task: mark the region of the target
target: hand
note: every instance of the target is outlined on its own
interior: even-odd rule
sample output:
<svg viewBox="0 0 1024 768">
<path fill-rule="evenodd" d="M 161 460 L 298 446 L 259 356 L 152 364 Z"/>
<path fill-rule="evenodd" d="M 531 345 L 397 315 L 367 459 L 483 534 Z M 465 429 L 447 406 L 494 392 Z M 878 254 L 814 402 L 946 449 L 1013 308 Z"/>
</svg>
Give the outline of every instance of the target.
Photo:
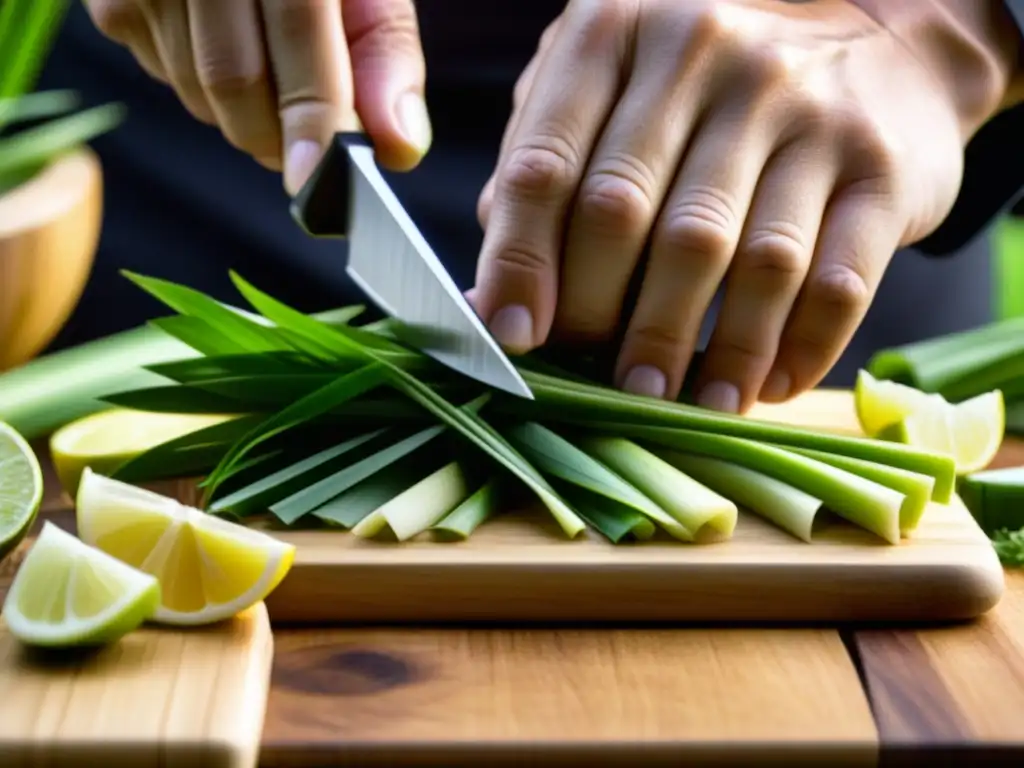
<svg viewBox="0 0 1024 768">
<path fill-rule="evenodd" d="M 431 130 L 423 98 L 425 70 L 413 0 L 157 0 L 85 0 L 94 23 L 108 37 L 128 47 L 147 73 L 173 87 L 186 108 L 198 119 L 217 126 L 233 145 L 249 154 L 266 167 L 285 171 L 285 186 L 294 194 L 308 176 L 334 132 L 358 127 L 358 117 L 375 144 L 379 161 L 390 168 L 402 170 L 414 167 L 430 145 Z"/>
<path fill-rule="evenodd" d="M 537 54 L 517 84 L 514 108 L 494 174 L 481 196 L 479 213 L 485 232 L 473 302 L 501 342 L 513 351 L 524 352 L 555 336 L 568 340 L 607 341 L 628 313 L 615 373 L 619 387 L 657 397 L 677 397 L 712 298 L 724 282 L 723 303 L 697 379 L 698 402 L 709 407 L 743 412 L 757 400 L 782 401 L 818 383 L 836 361 L 861 321 L 896 248 L 923 238 L 946 217 L 958 193 L 964 143 L 998 105 L 1011 67 L 963 46 L 954 60 L 964 69 L 991 74 L 988 91 L 969 99 L 955 99 L 948 61 L 937 55 L 934 62 L 856 5 L 842 0 L 790 3 L 769 0 L 573 0 L 544 36 Z M 634 309 L 622 306 L 628 283 L 638 268 L 644 273 Z M 887 0 L 875 4 L 918 10 L 937 3 Z"/>
</svg>

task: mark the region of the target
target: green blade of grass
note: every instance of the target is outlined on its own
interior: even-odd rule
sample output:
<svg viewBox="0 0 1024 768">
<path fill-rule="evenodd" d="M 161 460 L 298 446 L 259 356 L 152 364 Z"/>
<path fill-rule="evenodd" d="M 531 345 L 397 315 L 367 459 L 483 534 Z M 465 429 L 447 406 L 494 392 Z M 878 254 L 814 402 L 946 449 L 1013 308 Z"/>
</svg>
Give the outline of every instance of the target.
<svg viewBox="0 0 1024 768">
<path fill-rule="evenodd" d="M 955 487 L 956 465 L 950 456 L 925 451 L 896 443 L 813 430 L 722 413 L 683 404 L 667 402 L 575 383 L 567 384 L 540 374 L 524 372 L 524 377 L 543 409 L 541 418 L 545 421 L 581 425 L 611 435 L 629 436 L 625 430 L 640 426 L 667 429 L 675 428 L 813 449 L 849 456 L 928 475 L 934 478 L 933 500 L 947 504 Z M 534 418 L 539 417 L 536 408 L 514 398 L 506 398 L 497 405 L 503 413 L 517 415 L 525 410 Z"/>
<path fill-rule="evenodd" d="M 693 541 L 693 535 L 689 530 L 656 503 L 605 464 L 577 447 L 563 437 L 536 422 L 524 422 L 503 427 L 504 436 L 541 471 L 609 499 L 611 504 L 601 506 L 603 521 L 617 507 L 625 520 L 632 520 L 631 511 L 639 512 L 656 522 L 674 537 L 684 541 Z M 577 513 L 582 511 L 574 504 Z"/>
<path fill-rule="evenodd" d="M 823 504 L 820 499 L 761 472 L 722 460 L 679 452 L 672 454 L 673 463 L 696 480 L 764 518 L 805 542 L 811 542 L 814 521 Z"/>
<path fill-rule="evenodd" d="M 568 536 L 575 537 L 584 530 L 585 523 L 562 499 L 542 475 L 503 438 L 478 416 L 457 408 L 409 373 L 346 336 L 350 329 L 329 327 L 261 292 L 233 272 L 232 278 L 241 293 L 252 306 L 271 322 L 318 341 L 331 349 L 364 356 L 384 363 L 390 372 L 392 385 L 425 407 L 488 454 L 533 489 L 551 512 Z"/>
<path fill-rule="evenodd" d="M 25 170 L 35 173 L 59 155 L 78 148 L 87 141 L 111 130 L 123 120 L 125 111 L 120 105 L 111 104 L 96 107 L 49 121 L 15 133 L 0 140 L 0 178 Z"/>
<path fill-rule="evenodd" d="M 34 89 L 35 83 L 67 11 L 69 3 L 65 0 L 5 0 L 0 5 L 0 100 L 20 96 Z"/>
<path fill-rule="evenodd" d="M 339 465 L 349 460 L 351 454 L 387 431 L 379 429 L 355 437 L 296 462 L 219 498 L 212 499 L 207 510 L 214 513 L 231 512 L 239 516 L 244 516 L 253 512 L 266 510 L 274 503 L 293 494 L 335 472 Z"/>
<path fill-rule="evenodd" d="M 68 113 L 79 106 L 80 100 L 75 91 L 65 90 L 53 90 L 26 94 L 10 98 L 0 99 L 0 129 L 8 125 L 45 119 Z"/>
<path fill-rule="evenodd" d="M 242 414 L 252 410 L 247 405 L 195 387 L 178 385 L 149 387 L 110 394 L 104 397 L 103 401 L 112 406 L 152 412 L 171 413 Z"/>
<path fill-rule="evenodd" d="M 295 353 L 282 351 L 257 354 L 235 354 L 211 356 L 175 361 L 163 362 L 148 366 L 148 370 L 178 383 L 186 384 L 237 377 L 256 376 L 331 374 L 351 372 L 356 366 L 341 366 L 329 369 L 311 364 Z"/>
<path fill-rule="evenodd" d="M 147 323 L 176 339 L 202 355 L 207 356 L 220 356 L 239 355 L 247 352 L 246 347 L 236 343 L 219 333 L 208 323 L 198 318 L 185 315 L 175 315 L 151 320 Z M 171 361 L 158 360 L 162 363 Z"/>
</svg>

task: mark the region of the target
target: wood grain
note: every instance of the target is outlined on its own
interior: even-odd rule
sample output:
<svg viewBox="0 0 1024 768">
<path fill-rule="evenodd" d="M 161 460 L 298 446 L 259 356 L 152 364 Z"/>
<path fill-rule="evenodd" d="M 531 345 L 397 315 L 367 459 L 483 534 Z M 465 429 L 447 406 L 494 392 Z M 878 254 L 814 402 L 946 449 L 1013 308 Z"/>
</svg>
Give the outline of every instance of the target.
<svg viewBox="0 0 1024 768">
<path fill-rule="evenodd" d="M 836 632 L 821 630 L 437 630 L 337 630 L 279 631 L 272 691 L 268 708 L 261 764 L 266 767 L 348 765 L 556 765 L 874 765 L 877 751 L 873 721 L 854 668 Z"/>
<path fill-rule="evenodd" d="M 859 631 L 854 634 L 854 643 L 878 724 L 887 764 L 925 764 L 932 760 L 949 759 L 950 753 L 962 752 L 971 765 L 1019 763 L 1024 752 L 1024 571 L 1007 571 L 1007 592 L 996 609 L 981 619 L 965 626 L 940 627 L 917 631 L 902 629 Z M 1024 444 L 1008 440 L 993 467 L 1024 464 Z"/>
<path fill-rule="evenodd" d="M 28 651 L 9 635 L 0 620 L 0 765 L 4 768 L 160 768 L 255 768 L 273 657 L 273 641 L 265 605 L 260 604 L 231 622 L 196 630 L 143 629 L 96 653 L 50 654 Z M 0 601 L 44 519 L 74 531 L 74 519 L 46 462 L 46 494 L 36 529 L 0 566 Z"/>
<path fill-rule="evenodd" d="M 850 621 L 967 619 L 978 616 L 994 606 L 1003 592 L 1003 572 L 987 539 L 958 499 L 949 505 L 931 504 L 914 536 L 896 547 L 834 516 L 822 515 L 812 544 L 805 543 L 753 514 L 742 513 L 732 540 L 718 544 L 688 545 L 666 538 L 616 547 L 595 533 L 569 542 L 544 509 L 507 514 L 486 523 L 465 542 L 439 543 L 423 538 L 399 544 L 363 539 L 335 530 L 275 531 L 275 535 L 298 546 L 293 569 L 267 602 L 274 624 L 372 622 L 621 621 Z M 824 390 L 808 394 L 785 406 L 760 407 L 757 416 L 853 432 L 858 428 L 850 393 Z M 189 487 L 181 484 L 177 493 L 189 497 Z"/>
</svg>

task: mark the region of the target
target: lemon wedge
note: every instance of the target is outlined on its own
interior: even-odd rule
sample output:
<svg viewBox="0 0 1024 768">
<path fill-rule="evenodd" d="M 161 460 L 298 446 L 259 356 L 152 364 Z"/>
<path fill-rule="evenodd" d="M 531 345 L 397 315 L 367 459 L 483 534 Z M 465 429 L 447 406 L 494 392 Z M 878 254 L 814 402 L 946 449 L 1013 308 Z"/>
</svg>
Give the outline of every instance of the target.
<svg viewBox="0 0 1024 768">
<path fill-rule="evenodd" d="M 77 520 L 80 537 L 86 542 L 159 580 L 162 600 L 153 620 L 173 625 L 200 625 L 226 620 L 264 599 L 283 580 L 294 560 L 295 547 L 267 534 L 212 516 L 169 497 L 106 477 L 87 468 L 82 474 L 77 496 Z"/>
<path fill-rule="evenodd" d="M 66 425 L 52 434 L 50 441 L 50 449 L 55 470 L 62 487 L 71 498 L 75 497 L 80 478 L 85 466 L 101 474 L 111 475 L 122 464 L 156 446 L 234 417 L 226 415 L 158 413 L 123 409 L 112 409 L 81 418 Z"/>
<path fill-rule="evenodd" d="M 3 617 L 11 634 L 26 644 L 44 647 L 63 647 L 97 645 L 114 642 L 152 617 L 160 602 L 160 591 L 157 579 L 139 571 L 88 545 L 51 523 L 46 522 L 15 576 L 3 606 Z"/>
<path fill-rule="evenodd" d="M 883 430 L 902 421 L 916 410 L 929 407 L 928 402 L 947 402 L 941 395 L 927 393 L 912 387 L 892 381 L 875 379 L 868 371 L 862 369 L 858 373 L 854 390 L 855 409 L 860 426 L 866 436 L 875 437 L 881 434 Z"/>
</svg>

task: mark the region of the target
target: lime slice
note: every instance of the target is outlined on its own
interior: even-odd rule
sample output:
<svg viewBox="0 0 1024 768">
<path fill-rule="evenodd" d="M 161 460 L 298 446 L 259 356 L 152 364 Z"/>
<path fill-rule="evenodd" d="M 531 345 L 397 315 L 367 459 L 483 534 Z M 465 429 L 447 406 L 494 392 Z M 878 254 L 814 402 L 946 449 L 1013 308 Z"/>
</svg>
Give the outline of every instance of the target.
<svg viewBox="0 0 1024 768">
<path fill-rule="evenodd" d="M 224 421 L 234 417 L 221 415 L 157 413 L 123 409 L 113 409 L 88 416 L 70 423 L 55 432 L 50 439 L 51 454 L 58 478 L 65 491 L 74 499 L 82 472 L 87 466 L 102 474 L 112 474 L 125 462 L 158 445 Z"/>
<path fill-rule="evenodd" d="M 46 522 L 38 538 L 23 561 L 11 586 L 3 607 L 3 617 L 11 633 L 25 644 L 48 647 L 62 647 L 112 643 L 136 628 L 153 615 L 160 602 L 160 589 L 157 579 L 87 545 L 50 522 Z"/>
<path fill-rule="evenodd" d="M 939 395 L 926 393 L 915 388 L 895 382 L 876 379 L 867 371 L 862 369 L 858 373 L 854 391 L 854 398 L 857 417 L 864 434 L 870 437 L 876 437 L 920 408 L 928 408 L 927 402 L 947 402 Z"/>
<path fill-rule="evenodd" d="M 120 560 L 153 575 L 160 581 L 162 601 L 153 620 L 176 625 L 199 625 L 225 620 L 264 599 L 282 581 L 293 563 L 295 547 L 272 536 L 212 516 L 161 494 L 108 478 L 86 469 L 82 475 L 77 498 L 77 527 L 83 540 Z"/>
<path fill-rule="evenodd" d="M 926 401 L 918 405 L 913 413 L 883 431 L 881 436 L 924 449 L 951 455 L 957 463 L 957 474 L 962 475 L 983 469 L 993 460 L 1003 441 L 1005 430 L 1005 408 L 1001 391 L 995 390 L 953 405 L 943 399 Z"/>
<path fill-rule="evenodd" d="M 4 556 L 23 539 L 34 521 L 40 507 L 43 491 L 43 480 L 38 460 L 28 443 L 10 425 L 0 422 L 0 559 Z"/>
</svg>

